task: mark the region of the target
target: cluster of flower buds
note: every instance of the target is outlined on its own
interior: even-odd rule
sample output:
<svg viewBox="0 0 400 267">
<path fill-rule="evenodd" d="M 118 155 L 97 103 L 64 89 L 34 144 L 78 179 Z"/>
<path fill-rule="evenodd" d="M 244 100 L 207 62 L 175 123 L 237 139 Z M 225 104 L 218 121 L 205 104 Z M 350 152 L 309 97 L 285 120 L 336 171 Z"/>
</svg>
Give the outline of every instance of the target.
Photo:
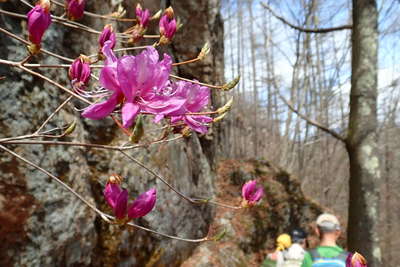
<svg viewBox="0 0 400 267">
<path fill-rule="evenodd" d="M 176 32 L 177 28 L 177 23 L 174 17 L 174 12 L 171 6 L 164 11 L 164 13 L 159 22 L 160 37 L 159 44 L 161 45 L 165 44 L 169 44 L 171 41 Z"/>
<path fill-rule="evenodd" d="M 360 254 L 356 252 L 354 254 L 350 252 L 346 260 L 346 267 L 367 267 L 367 262 L 365 258 Z"/>
<path fill-rule="evenodd" d="M 28 48 L 31 54 L 35 54 L 39 52 L 40 48 L 40 44 L 44 33 L 47 29 L 51 23 L 50 4 L 50 0 L 40 0 L 27 14 L 29 39 L 32 43 Z"/>
<path fill-rule="evenodd" d="M 66 12 L 69 19 L 74 20 L 78 20 L 82 18 L 84 14 L 85 4 L 86 6 L 86 0 L 66 0 L 65 5 Z"/>
<path fill-rule="evenodd" d="M 257 186 L 257 182 L 254 180 L 252 180 L 245 183 L 242 188 L 242 195 L 243 199 L 242 206 L 245 207 L 253 206 L 259 201 L 260 201 L 264 194 L 264 190 L 263 190 L 262 186 Z"/>
<path fill-rule="evenodd" d="M 115 49 L 114 48 L 116 44 L 116 35 L 111 24 L 108 24 L 104 26 L 102 33 L 101 33 L 98 41 L 100 50 L 100 53 L 103 48 L 105 44 L 105 42 L 109 41 L 111 42 L 110 45 L 111 49 Z"/>
<path fill-rule="evenodd" d="M 132 32 L 132 37 L 131 42 L 136 42 L 142 39 L 147 29 L 150 19 L 150 11 L 147 9 L 142 9 L 141 5 L 137 3 L 136 10 L 136 14 L 137 24 L 133 27 Z"/>
<path fill-rule="evenodd" d="M 104 191 L 104 195 L 105 199 L 109 205 L 113 210 L 115 216 L 118 221 L 125 223 L 130 220 L 136 218 L 142 217 L 146 215 L 154 208 L 156 201 L 156 189 L 151 189 L 141 194 L 128 206 L 128 191 L 121 188 L 121 177 L 114 175 L 109 178 L 106 186 Z"/>
<path fill-rule="evenodd" d="M 90 79 L 91 73 L 90 64 L 90 60 L 87 56 L 83 55 L 81 55 L 76 59 L 74 60 L 69 69 L 69 77 L 71 81 L 72 87 L 79 92 L 85 88 L 85 87 L 88 83 Z"/>
<path fill-rule="evenodd" d="M 159 55 L 157 51 L 154 47 L 149 47 L 136 56 L 126 56 L 119 58 L 115 56 L 111 48 L 112 43 L 107 40 L 102 51 L 106 58 L 105 64 L 100 73 L 100 85 L 110 91 L 109 98 L 105 101 L 91 105 L 83 111 L 83 116 L 92 119 L 101 119 L 109 115 L 121 103 L 122 124 L 124 128 L 130 127 L 139 113 L 143 112 L 155 115 L 155 122 L 158 122 L 165 117 L 171 118 L 172 123 L 182 122 L 181 124 L 186 125 L 195 131 L 202 133 L 207 133 L 207 123 L 212 122 L 212 118 L 202 115 L 191 115 L 187 113 L 199 112 L 208 105 L 210 96 L 210 92 L 209 88 L 185 81 L 175 82 L 170 81 L 169 77 L 172 67 L 172 61 L 170 56 L 165 53 L 163 59 L 159 61 Z"/>
</svg>

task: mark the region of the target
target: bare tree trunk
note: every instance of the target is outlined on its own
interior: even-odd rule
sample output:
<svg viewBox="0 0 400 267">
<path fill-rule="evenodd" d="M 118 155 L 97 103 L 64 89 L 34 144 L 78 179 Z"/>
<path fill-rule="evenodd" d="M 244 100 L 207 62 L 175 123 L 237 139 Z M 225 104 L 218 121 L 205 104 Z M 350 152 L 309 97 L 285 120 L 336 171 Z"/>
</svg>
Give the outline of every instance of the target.
<svg viewBox="0 0 400 267">
<path fill-rule="evenodd" d="M 380 188 L 381 180 L 379 156 L 376 133 L 377 127 L 377 63 L 378 37 L 377 20 L 378 16 L 376 0 L 353 0 L 353 21 L 352 44 L 352 71 L 350 105 L 349 133 L 346 145 L 348 151 L 350 163 L 350 192 L 348 234 L 348 245 L 350 250 L 362 252 L 369 261 L 369 266 L 381 266 L 382 261 L 379 240 L 379 223 Z"/>
<path fill-rule="evenodd" d="M 258 91 L 256 77 L 257 79 L 256 72 L 256 55 L 255 57 L 256 44 L 255 37 L 253 25 L 254 18 L 253 13 L 253 2 L 252 0 L 248 0 L 247 5 L 248 3 L 248 11 L 250 16 L 250 20 L 251 22 L 249 26 L 250 36 L 251 51 L 252 75 L 253 97 L 254 110 L 251 110 L 254 112 L 253 117 L 254 120 L 253 125 L 252 136 L 253 134 L 253 147 L 254 157 L 258 157 L 258 145 L 259 147 L 258 140 L 258 104 L 259 106 L 258 99 Z"/>
</svg>

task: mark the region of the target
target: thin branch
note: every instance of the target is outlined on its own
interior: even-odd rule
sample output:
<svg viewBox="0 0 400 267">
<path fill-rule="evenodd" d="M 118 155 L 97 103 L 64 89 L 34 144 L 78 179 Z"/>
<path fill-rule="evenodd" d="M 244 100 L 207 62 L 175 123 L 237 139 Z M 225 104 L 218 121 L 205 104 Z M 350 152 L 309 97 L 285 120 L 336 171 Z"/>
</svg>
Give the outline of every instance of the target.
<svg viewBox="0 0 400 267">
<path fill-rule="evenodd" d="M 77 94 L 63 86 L 49 78 L 37 72 L 31 70 L 21 65 L 17 65 L 13 65 L 25 71 L 42 79 L 45 80 L 53 85 L 54 85 L 59 88 L 71 95 L 86 103 L 90 105 L 93 104 L 92 102 L 81 96 Z"/>
<path fill-rule="evenodd" d="M 192 198 L 184 194 L 176 189 L 170 184 L 160 175 L 156 173 L 148 167 L 127 153 L 121 150 L 120 152 L 127 157 L 132 161 L 138 165 L 143 168 L 162 182 L 174 192 L 182 198 L 193 204 L 205 204 L 210 203 L 214 205 L 221 206 L 228 208 L 234 209 L 238 209 L 242 208 L 238 206 L 233 206 L 213 201 L 211 199 L 199 198 Z"/>
<path fill-rule="evenodd" d="M 316 28 L 312 29 L 308 28 L 304 28 L 293 24 L 283 17 L 278 15 L 274 11 L 269 5 L 265 3 L 261 3 L 261 5 L 265 8 L 276 18 L 285 24 L 294 29 L 302 32 L 311 33 L 327 33 L 336 31 L 347 30 L 351 30 L 353 26 L 350 24 L 343 25 L 341 26 L 326 28 Z"/>
<path fill-rule="evenodd" d="M 57 177 L 46 170 L 27 159 L 2 145 L 0 145 L 0 149 L 1 149 L 22 161 L 28 165 L 36 169 L 45 174 L 54 180 L 85 204 L 96 213 L 104 220 L 109 223 L 113 223 L 110 220 L 116 219 L 112 216 L 102 212 L 94 205 L 88 201 L 84 198 L 72 188 Z M 126 224 L 135 228 L 136 228 L 155 234 L 172 239 L 189 242 L 195 243 L 207 241 L 213 240 L 207 236 L 203 238 L 197 239 L 193 239 L 183 238 L 162 233 L 156 231 L 136 224 L 132 222 Z"/>
<path fill-rule="evenodd" d="M 123 18 L 113 17 L 110 15 L 102 15 L 86 11 L 84 11 L 84 13 L 85 15 L 97 18 L 113 20 L 117 21 L 128 22 L 134 22 L 138 20 L 131 18 Z M 54 4 L 64 8 L 65 6 L 65 5 L 59 2 L 52 0 L 52 4 L 53 2 Z"/>
<path fill-rule="evenodd" d="M 55 111 L 51 114 L 50 115 L 42 124 L 35 133 L 38 134 L 46 125 L 58 112 L 59 111 L 71 100 L 73 96 L 69 96 L 63 103 L 59 105 Z"/>
<path fill-rule="evenodd" d="M 287 100 L 277 91 L 277 93 L 280 98 L 289 108 L 292 111 L 308 123 L 312 125 L 329 134 L 339 140 L 345 143 L 346 143 L 346 141 L 345 137 L 344 137 L 333 130 L 328 128 L 329 127 L 325 126 L 318 122 L 309 118 L 301 113 Z"/>
<path fill-rule="evenodd" d="M 173 78 L 185 81 L 192 83 L 197 84 L 208 87 L 218 89 L 222 89 L 223 87 L 224 86 L 213 85 L 200 82 L 196 81 L 181 77 L 171 74 L 169 76 Z"/>
<path fill-rule="evenodd" d="M 15 137 L 0 139 L 0 143 L 15 144 L 39 145 L 52 145 L 69 146 L 86 147 L 88 148 L 99 149 L 125 151 L 145 147 L 152 145 L 166 143 L 175 141 L 184 137 L 182 135 L 172 138 L 164 140 L 160 140 L 150 143 L 142 144 L 127 146 L 114 146 L 108 145 L 94 144 L 75 142 L 59 141 L 41 140 L 29 141 L 20 139 L 29 139 L 39 137 L 47 137 L 49 136 L 35 135 L 27 135 L 23 136 Z"/>
<path fill-rule="evenodd" d="M 0 149 L 1 149 L 15 157 L 38 170 L 53 179 L 63 187 L 66 189 L 83 202 L 89 207 L 93 210 L 98 213 L 102 212 L 95 207 L 95 206 L 85 199 L 72 188 L 57 177 L 52 174 L 46 170 L 32 162 L 20 155 L 16 153 L 2 145 L 0 145 Z"/>
<path fill-rule="evenodd" d="M 8 31 L 3 28 L 0 27 L 0 32 L 2 32 L 7 35 L 25 44 L 25 45 L 29 45 L 32 44 L 28 41 L 16 35 L 11 32 Z M 75 60 L 65 57 L 62 56 L 41 48 L 40 51 L 44 53 L 62 60 L 69 62 L 73 62 Z"/>
</svg>

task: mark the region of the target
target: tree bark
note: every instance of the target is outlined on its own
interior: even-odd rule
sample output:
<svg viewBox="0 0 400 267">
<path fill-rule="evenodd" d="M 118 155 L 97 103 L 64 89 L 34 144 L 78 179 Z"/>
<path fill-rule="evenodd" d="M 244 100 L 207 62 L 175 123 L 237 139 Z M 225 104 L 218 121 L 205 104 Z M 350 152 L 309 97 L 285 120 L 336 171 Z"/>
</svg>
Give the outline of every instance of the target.
<svg viewBox="0 0 400 267">
<path fill-rule="evenodd" d="M 352 44 L 352 68 L 349 129 L 346 145 L 350 162 L 350 179 L 349 184 L 350 188 L 348 234 L 348 242 L 349 250 L 361 252 L 369 260 L 369 266 L 381 266 L 381 251 L 379 241 L 379 218 L 380 188 L 381 180 L 379 156 L 377 141 L 377 65 L 378 35 L 377 20 L 378 16 L 376 0 L 353 0 L 353 21 Z"/>
</svg>

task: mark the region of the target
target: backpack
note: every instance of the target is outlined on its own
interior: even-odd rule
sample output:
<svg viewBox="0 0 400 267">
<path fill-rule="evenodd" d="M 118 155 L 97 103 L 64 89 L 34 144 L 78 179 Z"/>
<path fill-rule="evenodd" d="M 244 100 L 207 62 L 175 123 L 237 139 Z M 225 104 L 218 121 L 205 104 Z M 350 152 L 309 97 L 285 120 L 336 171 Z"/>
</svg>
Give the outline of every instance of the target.
<svg viewBox="0 0 400 267">
<path fill-rule="evenodd" d="M 332 258 L 322 257 L 317 250 L 318 249 L 314 249 L 310 251 L 309 252 L 313 261 L 312 267 L 346 267 L 346 259 L 348 255 L 348 254 L 349 253 L 344 251 L 337 256 Z"/>
<path fill-rule="evenodd" d="M 285 260 L 282 265 L 282 267 L 300 267 L 302 264 L 302 260 L 298 260 L 298 259 L 296 260 L 292 259 L 294 260 L 290 259 L 292 260 Z"/>
<path fill-rule="evenodd" d="M 295 243 L 285 251 L 283 252 L 283 256 L 284 260 L 282 264 L 278 266 L 280 267 L 300 267 L 302 264 L 304 257 L 305 251 L 300 244 Z"/>
</svg>

